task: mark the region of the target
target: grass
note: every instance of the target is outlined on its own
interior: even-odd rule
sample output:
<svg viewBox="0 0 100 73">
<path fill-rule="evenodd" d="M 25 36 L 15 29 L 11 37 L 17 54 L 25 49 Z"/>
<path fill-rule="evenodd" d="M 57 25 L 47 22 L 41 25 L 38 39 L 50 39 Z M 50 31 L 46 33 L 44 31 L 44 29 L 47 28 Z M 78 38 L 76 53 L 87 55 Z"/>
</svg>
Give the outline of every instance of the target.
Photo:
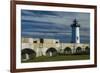
<svg viewBox="0 0 100 73">
<path fill-rule="evenodd" d="M 57 61 L 67 61 L 71 60 L 69 61 L 74 60 L 85 60 L 90 59 L 90 56 L 88 55 L 59 55 L 51 57 L 47 56 L 43 56 L 37 57 L 31 60 L 26 61 L 22 61 L 22 63 L 35 62 L 44 62 Z"/>
</svg>

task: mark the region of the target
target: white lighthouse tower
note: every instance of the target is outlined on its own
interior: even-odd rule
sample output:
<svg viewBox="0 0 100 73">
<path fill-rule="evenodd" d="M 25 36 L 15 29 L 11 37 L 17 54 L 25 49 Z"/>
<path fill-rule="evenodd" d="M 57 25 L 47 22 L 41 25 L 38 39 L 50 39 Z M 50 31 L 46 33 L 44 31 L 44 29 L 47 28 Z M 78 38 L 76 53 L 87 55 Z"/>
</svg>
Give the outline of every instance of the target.
<svg viewBox="0 0 100 73">
<path fill-rule="evenodd" d="M 72 30 L 72 41 L 70 42 L 75 43 L 80 43 L 80 33 L 79 32 L 80 24 L 78 24 L 78 22 L 75 18 L 72 25 L 71 24 Z"/>
</svg>

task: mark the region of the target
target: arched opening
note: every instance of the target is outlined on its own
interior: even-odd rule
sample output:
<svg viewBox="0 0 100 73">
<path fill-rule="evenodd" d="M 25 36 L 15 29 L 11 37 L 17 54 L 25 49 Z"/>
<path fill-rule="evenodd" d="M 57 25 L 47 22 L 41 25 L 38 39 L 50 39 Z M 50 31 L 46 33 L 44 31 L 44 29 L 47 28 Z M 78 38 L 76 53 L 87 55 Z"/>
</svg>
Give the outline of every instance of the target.
<svg viewBox="0 0 100 73">
<path fill-rule="evenodd" d="M 90 54 L 90 49 L 87 45 L 85 49 L 86 54 Z"/>
<path fill-rule="evenodd" d="M 35 58 L 36 56 L 36 52 L 33 50 L 29 48 L 24 48 L 26 49 L 21 50 L 21 60 L 24 61 L 30 60 Z"/>
<path fill-rule="evenodd" d="M 54 48 L 50 48 L 46 51 L 46 55 L 49 56 L 56 56 L 57 54 L 57 50 Z"/>
<path fill-rule="evenodd" d="M 82 52 L 82 48 L 81 47 L 77 47 L 76 50 L 76 54 L 81 54 Z"/>
<path fill-rule="evenodd" d="M 72 54 L 72 51 L 70 47 L 66 47 L 64 50 L 64 54 Z"/>
</svg>

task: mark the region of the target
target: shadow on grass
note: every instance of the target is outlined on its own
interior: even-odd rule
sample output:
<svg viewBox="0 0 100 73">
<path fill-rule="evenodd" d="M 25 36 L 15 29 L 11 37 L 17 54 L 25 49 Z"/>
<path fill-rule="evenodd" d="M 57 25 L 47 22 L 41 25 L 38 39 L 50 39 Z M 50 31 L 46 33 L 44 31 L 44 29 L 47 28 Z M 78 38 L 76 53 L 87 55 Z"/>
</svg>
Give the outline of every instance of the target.
<svg viewBox="0 0 100 73">
<path fill-rule="evenodd" d="M 85 60 L 90 59 L 90 55 L 59 55 L 55 56 L 51 56 L 53 57 L 48 56 L 44 56 L 36 57 L 36 58 L 25 61 L 22 61 L 22 63 L 36 62 L 44 62 L 57 61 L 63 61 L 76 60 Z"/>
</svg>

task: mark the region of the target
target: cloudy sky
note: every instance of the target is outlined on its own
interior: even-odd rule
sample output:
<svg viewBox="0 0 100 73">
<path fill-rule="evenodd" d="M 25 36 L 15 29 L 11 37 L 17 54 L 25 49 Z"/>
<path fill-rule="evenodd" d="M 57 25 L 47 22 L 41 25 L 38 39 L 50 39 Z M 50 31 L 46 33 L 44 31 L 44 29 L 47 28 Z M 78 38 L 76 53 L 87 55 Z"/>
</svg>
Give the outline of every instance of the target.
<svg viewBox="0 0 100 73">
<path fill-rule="evenodd" d="M 89 43 L 90 39 L 89 41 L 90 37 L 89 35 L 90 33 L 90 14 L 88 13 L 73 12 L 69 12 L 53 11 L 46 11 L 30 10 L 21 10 L 21 33 L 22 37 L 26 37 L 41 38 L 46 38 L 59 39 L 61 42 L 65 42 L 70 43 L 71 41 L 71 33 L 72 33 L 70 25 L 72 24 L 74 19 L 78 19 L 77 20 L 80 25 L 80 37 L 81 43 Z"/>
</svg>

